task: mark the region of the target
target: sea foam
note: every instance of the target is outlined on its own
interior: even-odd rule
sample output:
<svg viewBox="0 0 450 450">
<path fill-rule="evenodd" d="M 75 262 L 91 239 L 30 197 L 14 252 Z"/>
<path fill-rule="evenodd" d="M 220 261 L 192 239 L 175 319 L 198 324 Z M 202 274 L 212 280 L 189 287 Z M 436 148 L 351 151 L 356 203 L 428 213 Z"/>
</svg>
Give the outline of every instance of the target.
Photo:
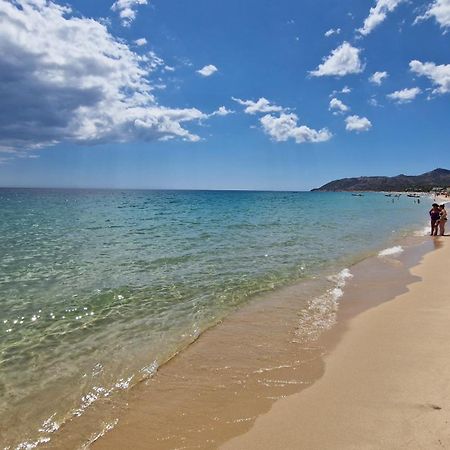
<svg viewBox="0 0 450 450">
<path fill-rule="evenodd" d="M 425 226 L 421 229 L 414 232 L 414 235 L 417 236 L 422 237 L 420 236 L 425 236 L 430 234 L 430 226 L 428 225 L 423 225 Z"/>
<path fill-rule="evenodd" d="M 313 341 L 317 339 L 323 331 L 330 328 L 336 321 L 336 314 L 338 307 L 338 301 L 343 295 L 343 289 L 349 279 L 353 277 L 349 269 L 345 268 L 338 273 L 327 278 L 334 286 L 321 295 L 312 299 L 305 310 L 299 313 L 299 323 L 295 333 L 297 342 Z"/>
<path fill-rule="evenodd" d="M 389 256 L 393 256 L 401 254 L 404 250 L 402 246 L 395 246 L 383 250 L 378 253 L 378 256 L 381 257 Z"/>
</svg>

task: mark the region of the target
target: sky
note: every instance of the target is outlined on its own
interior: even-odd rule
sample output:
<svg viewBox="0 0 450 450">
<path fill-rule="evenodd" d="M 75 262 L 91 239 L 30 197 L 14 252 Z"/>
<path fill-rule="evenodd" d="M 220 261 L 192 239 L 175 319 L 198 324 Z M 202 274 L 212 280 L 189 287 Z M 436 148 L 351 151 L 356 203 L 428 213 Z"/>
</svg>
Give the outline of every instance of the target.
<svg viewBox="0 0 450 450">
<path fill-rule="evenodd" d="M 0 186 L 183 189 L 309 190 L 337 178 L 376 175 L 420 174 L 438 167 L 450 168 L 450 0 L 229 0 L 222 2 L 207 0 L 72 0 L 68 2 L 41 0 L 0 0 Z"/>
</svg>

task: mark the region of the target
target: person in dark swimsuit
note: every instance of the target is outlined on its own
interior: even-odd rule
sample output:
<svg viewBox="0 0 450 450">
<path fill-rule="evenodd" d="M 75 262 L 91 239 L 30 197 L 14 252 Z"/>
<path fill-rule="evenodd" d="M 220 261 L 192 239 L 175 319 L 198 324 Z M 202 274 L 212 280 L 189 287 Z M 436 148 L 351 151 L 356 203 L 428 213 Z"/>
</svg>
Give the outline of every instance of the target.
<svg viewBox="0 0 450 450">
<path fill-rule="evenodd" d="M 438 230 L 438 226 L 440 215 L 439 205 L 436 203 L 432 203 L 432 208 L 429 212 L 430 217 L 431 221 L 431 231 L 430 235 L 435 236 L 437 235 Z"/>
</svg>

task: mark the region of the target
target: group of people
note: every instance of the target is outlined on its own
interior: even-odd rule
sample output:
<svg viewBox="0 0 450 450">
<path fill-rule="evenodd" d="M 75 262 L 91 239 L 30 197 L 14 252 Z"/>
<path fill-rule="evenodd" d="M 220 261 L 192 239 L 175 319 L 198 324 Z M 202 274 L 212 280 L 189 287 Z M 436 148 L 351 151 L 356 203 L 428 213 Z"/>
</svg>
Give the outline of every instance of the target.
<svg viewBox="0 0 450 450">
<path fill-rule="evenodd" d="M 447 219 L 447 212 L 445 208 L 445 204 L 439 205 L 437 203 L 433 203 L 431 209 L 429 213 L 431 220 L 431 235 L 434 236 L 440 235 L 443 236 L 445 232 L 445 227 Z"/>
</svg>

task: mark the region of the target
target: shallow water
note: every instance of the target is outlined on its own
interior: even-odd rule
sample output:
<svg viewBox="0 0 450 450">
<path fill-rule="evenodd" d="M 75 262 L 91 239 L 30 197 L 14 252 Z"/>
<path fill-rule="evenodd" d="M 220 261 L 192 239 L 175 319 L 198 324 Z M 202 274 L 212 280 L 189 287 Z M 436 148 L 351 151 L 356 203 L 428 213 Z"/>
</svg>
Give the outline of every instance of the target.
<svg viewBox="0 0 450 450">
<path fill-rule="evenodd" d="M 0 416 L 2 444 L 14 448 L 21 443 L 45 442 L 66 419 L 82 414 L 99 399 L 106 398 L 153 374 L 161 364 L 198 337 L 201 332 L 217 322 L 257 293 L 328 272 L 338 272 L 353 261 L 388 245 L 409 231 L 424 227 L 428 202 L 416 204 L 413 199 L 402 197 L 395 201 L 381 194 L 368 194 L 358 198 L 345 193 L 130 191 L 21 190 L 1 189 L 0 194 L 1 221 L 0 226 L 0 366 L 2 374 L 0 385 Z"/>
</svg>

